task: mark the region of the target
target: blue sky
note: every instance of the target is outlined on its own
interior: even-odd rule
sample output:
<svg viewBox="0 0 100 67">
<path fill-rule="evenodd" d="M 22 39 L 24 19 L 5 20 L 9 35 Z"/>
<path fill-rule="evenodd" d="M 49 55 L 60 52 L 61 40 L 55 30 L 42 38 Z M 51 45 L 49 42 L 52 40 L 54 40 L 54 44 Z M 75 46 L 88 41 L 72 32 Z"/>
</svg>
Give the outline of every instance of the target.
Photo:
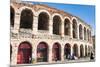
<svg viewBox="0 0 100 67">
<path fill-rule="evenodd" d="M 94 5 L 76 5 L 77 4 L 47 3 L 47 2 L 40 2 L 40 4 L 45 4 L 51 7 L 50 7 L 57 8 L 57 9 L 62 10 L 71 14 L 75 16 L 77 16 L 80 17 L 82 20 L 84 20 L 87 24 L 91 25 L 92 28 L 93 29 L 93 32 L 92 35 L 94 35 L 95 32 L 95 6 Z M 35 3 L 35 4 L 38 4 L 38 3 Z M 34 2 L 33 2 L 34 3 Z"/>
</svg>

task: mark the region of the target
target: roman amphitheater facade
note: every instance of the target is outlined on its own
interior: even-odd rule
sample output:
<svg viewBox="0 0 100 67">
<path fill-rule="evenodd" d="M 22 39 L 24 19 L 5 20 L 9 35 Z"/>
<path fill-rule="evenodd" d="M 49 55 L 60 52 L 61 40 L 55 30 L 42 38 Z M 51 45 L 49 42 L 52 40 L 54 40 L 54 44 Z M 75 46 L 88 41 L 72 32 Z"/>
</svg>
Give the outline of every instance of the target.
<svg viewBox="0 0 100 67">
<path fill-rule="evenodd" d="M 67 59 L 66 57 L 68 54 L 73 55 L 73 54 L 79 58 L 83 58 L 88 57 L 90 52 L 92 48 L 91 29 L 92 31 L 91 27 L 79 18 L 63 11 L 59 10 L 55 8 L 50 7 L 46 5 L 39 4 L 35 4 L 21 3 L 11 2 L 10 6 L 11 14 L 10 12 L 11 18 L 10 16 L 11 28 L 11 63 L 12 65 L 21 64 L 25 64 L 29 63 L 29 64 L 33 63 L 32 61 L 34 60 L 34 63 L 44 62 L 53 63 L 56 59 L 56 61 L 60 61 L 62 62 L 66 59 Z"/>
</svg>

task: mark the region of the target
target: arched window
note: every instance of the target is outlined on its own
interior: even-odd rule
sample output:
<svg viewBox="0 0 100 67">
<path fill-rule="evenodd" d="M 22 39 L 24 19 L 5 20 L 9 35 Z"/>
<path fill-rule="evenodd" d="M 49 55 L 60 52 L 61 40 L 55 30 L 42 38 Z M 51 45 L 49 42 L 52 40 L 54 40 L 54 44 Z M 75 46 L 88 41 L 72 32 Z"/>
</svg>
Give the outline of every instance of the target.
<svg viewBox="0 0 100 67">
<path fill-rule="evenodd" d="M 83 45 L 80 45 L 80 57 L 84 57 L 84 49 Z"/>
<path fill-rule="evenodd" d="M 67 19 L 65 19 L 64 24 L 64 34 L 66 35 L 70 35 L 70 21 Z"/>
<path fill-rule="evenodd" d="M 84 26 L 84 40 L 86 40 L 86 28 Z"/>
<path fill-rule="evenodd" d="M 49 17 L 47 13 L 43 12 L 39 14 L 38 21 L 38 30 L 48 30 L 49 28 Z"/>
<path fill-rule="evenodd" d="M 13 7 L 10 7 L 10 20 L 11 24 L 10 22 L 11 27 L 14 27 L 14 23 L 15 15 L 15 11 Z"/>
<path fill-rule="evenodd" d="M 40 42 L 37 47 L 37 62 L 47 62 L 48 60 L 48 47 L 47 43 L 43 42 Z"/>
<path fill-rule="evenodd" d="M 61 47 L 59 43 L 55 43 L 53 44 L 52 53 L 52 60 L 55 61 L 61 60 Z"/>
<path fill-rule="evenodd" d="M 71 47 L 69 43 L 67 43 L 66 45 L 65 43 L 64 51 L 64 55 L 65 59 L 68 59 L 68 55 L 69 57 L 71 53 Z"/>
<path fill-rule="evenodd" d="M 24 9 L 21 13 L 20 28 L 31 29 L 32 29 L 33 23 L 33 14 L 31 10 L 26 8 L 27 9 Z"/>
<path fill-rule="evenodd" d="M 83 39 L 83 35 L 82 30 L 83 32 L 82 25 L 80 23 L 79 28 L 79 38 L 82 39 Z"/>
<path fill-rule="evenodd" d="M 77 23 L 75 19 L 73 19 L 73 38 L 77 38 Z"/>
<path fill-rule="evenodd" d="M 30 43 L 25 41 L 26 42 L 22 42 L 19 46 L 18 49 L 17 60 L 17 64 L 28 64 L 32 62 L 32 47 Z"/>
<path fill-rule="evenodd" d="M 61 22 L 61 18 L 60 17 L 56 15 L 56 16 L 53 17 L 53 34 L 60 35 Z"/>
</svg>

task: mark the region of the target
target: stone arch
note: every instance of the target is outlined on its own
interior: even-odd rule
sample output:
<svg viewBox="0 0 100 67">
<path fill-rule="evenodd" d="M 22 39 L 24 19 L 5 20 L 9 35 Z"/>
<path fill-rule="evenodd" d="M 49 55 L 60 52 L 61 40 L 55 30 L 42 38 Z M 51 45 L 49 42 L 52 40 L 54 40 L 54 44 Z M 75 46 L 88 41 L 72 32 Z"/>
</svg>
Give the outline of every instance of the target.
<svg viewBox="0 0 100 67">
<path fill-rule="evenodd" d="M 49 17 L 48 13 L 44 12 L 41 12 L 38 16 L 38 30 L 49 30 L 49 23 L 50 15 Z"/>
<path fill-rule="evenodd" d="M 86 40 L 86 28 L 84 26 L 84 40 Z"/>
<path fill-rule="evenodd" d="M 25 42 L 21 42 L 18 48 L 17 60 L 17 64 L 30 64 L 32 61 L 32 48 L 31 44 L 27 41 L 23 41 Z"/>
<path fill-rule="evenodd" d="M 80 46 L 80 57 L 84 57 L 84 47 L 82 43 Z"/>
<path fill-rule="evenodd" d="M 32 29 L 33 25 L 33 13 L 30 9 L 26 8 L 27 9 L 23 9 L 21 13 L 20 26 L 20 28 L 31 29 Z"/>
<path fill-rule="evenodd" d="M 61 33 L 61 26 L 62 22 L 61 24 L 62 20 L 62 19 L 60 15 L 59 14 L 55 14 L 54 16 L 53 14 L 53 34 L 60 35 Z"/>
<path fill-rule="evenodd" d="M 52 49 L 52 59 L 53 61 L 57 61 L 61 60 L 61 45 L 60 44 L 56 42 L 56 43 L 53 44 Z"/>
<path fill-rule="evenodd" d="M 74 17 L 74 19 L 72 19 L 72 23 L 73 31 L 72 29 L 73 33 L 73 38 L 77 38 L 77 21 Z"/>
<path fill-rule="evenodd" d="M 49 48 L 47 43 L 45 42 L 40 42 L 37 47 L 37 62 L 47 62 L 48 60 L 48 56 L 49 52 L 48 54 L 49 51 L 48 50 Z"/>
<path fill-rule="evenodd" d="M 10 7 L 10 23 L 11 27 L 14 27 L 14 23 L 15 15 L 15 10 L 11 5 Z"/>
<path fill-rule="evenodd" d="M 82 26 L 80 23 L 79 28 L 79 38 L 82 39 L 83 39 L 83 33 L 82 30 L 83 32 Z"/>
<path fill-rule="evenodd" d="M 79 45 L 75 44 L 73 46 L 73 55 L 77 57 L 79 57 L 78 52 L 78 46 Z"/>
<path fill-rule="evenodd" d="M 64 35 L 70 35 L 70 23 L 71 23 L 69 19 L 67 17 L 64 21 Z"/>
<path fill-rule="evenodd" d="M 71 45 L 68 43 L 66 43 L 64 47 L 64 55 L 65 59 L 69 59 L 69 57 L 71 54 Z"/>
</svg>

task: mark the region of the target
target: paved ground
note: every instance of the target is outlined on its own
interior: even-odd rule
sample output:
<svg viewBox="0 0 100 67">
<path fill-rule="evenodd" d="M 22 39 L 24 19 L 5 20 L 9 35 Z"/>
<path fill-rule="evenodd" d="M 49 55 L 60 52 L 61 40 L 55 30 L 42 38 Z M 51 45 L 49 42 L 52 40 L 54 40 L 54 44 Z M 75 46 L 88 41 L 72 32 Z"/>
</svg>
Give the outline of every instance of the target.
<svg viewBox="0 0 100 67">
<path fill-rule="evenodd" d="M 41 62 L 33 64 L 20 64 L 16 66 L 26 66 L 24 65 L 28 66 L 37 65 L 42 65 L 55 64 L 61 64 L 74 63 L 87 62 L 92 62 L 96 60 L 90 60 L 90 58 L 88 57 L 86 58 L 82 58 L 75 60 L 66 60 L 62 62 L 60 61 L 55 62 L 55 61 L 52 63 L 45 62 Z M 13 67 L 17 67 L 15 66 L 10 66 Z"/>
</svg>

